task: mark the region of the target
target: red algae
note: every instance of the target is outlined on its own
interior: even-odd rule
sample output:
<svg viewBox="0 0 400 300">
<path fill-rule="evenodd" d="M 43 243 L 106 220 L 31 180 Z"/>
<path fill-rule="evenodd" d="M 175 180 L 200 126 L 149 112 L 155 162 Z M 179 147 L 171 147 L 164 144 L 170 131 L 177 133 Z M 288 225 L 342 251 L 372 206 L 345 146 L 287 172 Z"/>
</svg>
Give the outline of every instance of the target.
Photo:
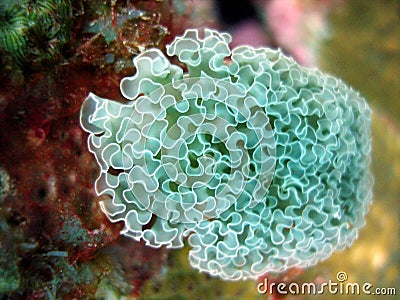
<svg viewBox="0 0 400 300">
<path fill-rule="evenodd" d="M 110 223 L 100 210 L 98 203 L 100 199 L 94 194 L 93 183 L 97 174 L 97 166 L 86 145 L 87 136 L 79 125 L 78 112 L 89 91 L 93 91 L 105 97 L 120 99 L 119 82 L 124 74 L 133 70 L 127 62 L 131 61 L 134 48 L 149 47 L 161 43 L 168 31 L 161 22 L 160 8 L 166 14 L 165 3 L 151 2 L 151 10 L 147 10 L 146 3 L 141 4 L 142 17 L 130 19 L 122 14 L 137 9 L 117 4 L 112 9 L 105 7 L 110 13 L 109 18 L 117 33 L 116 39 L 108 43 L 102 34 L 85 32 L 84 24 L 99 19 L 101 8 L 84 7 L 85 12 L 80 18 L 72 35 L 76 39 L 70 42 L 69 56 L 58 64 L 41 69 L 13 73 L 10 69 L 0 75 L 3 84 L 0 88 L 0 165 L 7 173 L 12 191 L 8 189 L 0 205 L 0 217 L 1 225 L 0 243 L 7 245 L 8 253 L 0 263 L 0 269 L 13 262 L 8 278 L 11 284 L 8 290 L 2 289 L 0 293 L 16 298 L 37 299 L 53 296 L 60 298 L 94 298 L 96 293 L 100 294 L 112 291 L 117 294 L 139 296 L 142 284 L 158 273 L 166 260 L 163 249 L 147 249 L 143 243 L 126 242 L 120 235 L 121 225 Z M 140 35 L 131 36 L 129 29 L 133 22 Z M 110 60 L 107 54 L 111 54 L 114 60 Z M 106 5 L 99 0 L 100 7 Z"/>
</svg>

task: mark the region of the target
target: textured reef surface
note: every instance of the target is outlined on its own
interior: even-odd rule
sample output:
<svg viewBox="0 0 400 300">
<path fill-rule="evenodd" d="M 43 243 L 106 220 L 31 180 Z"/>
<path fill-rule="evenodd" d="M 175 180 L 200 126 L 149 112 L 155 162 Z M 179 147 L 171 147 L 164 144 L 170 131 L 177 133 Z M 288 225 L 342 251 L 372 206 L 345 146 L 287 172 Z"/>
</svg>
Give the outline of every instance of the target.
<svg viewBox="0 0 400 300">
<path fill-rule="evenodd" d="M 309 267 L 330 256 L 334 250 L 343 249 L 354 241 L 360 228 L 366 223 L 364 219 L 372 198 L 372 177 L 369 170 L 371 149 L 370 110 L 365 100 L 357 93 L 336 78 L 299 65 L 279 51 L 244 46 L 229 50 L 231 38 L 228 34 L 206 29 L 203 38 L 198 30 L 188 30 L 167 46 L 167 53 L 186 65 L 187 72 L 177 65 L 171 64 L 166 56 L 157 49 L 150 49 L 135 57 L 136 75 L 122 79 L 120 89 L 125 98 L 133 101 L 123 104 L 90 94 L 83 104 L 81 115 L 81 125 L 89 134 L 89 149 L 94 154 L 101 169 L 100 175 L 96 182 L 97 195 L 108 195 L 112 198 L 101 203 L 102 209 L 113 222 L 123 221 L 125 225 L 122 233 L 138 241 L 142 239 L 152 247 L 183 248 L 183 237 L 188 237 L 190 247 L 189 258 L 191 265 L 200 270 L 231 280 L 254 278 L 271 271 L 284 271 L 293 267 Z"/>
<path fill-rule="evenodd" d="M 6 299 L 88 299 L 126 295 L 137 296 L 143 283 L 160 272 L 166 258 L 163 249 L 150 249 L 142 243 L 126 243 L 126 239 L 119 235 L 120 225 L 113 226 L 102 216 L 93 187 L 93 182 L 96 178 L 97 168 L 95 161 L 87 150 L 86 137 L 79 124 L 79 108 L 90 90 L 115 98 L 119 98 L 118 82 L 122 76 L 117 72 L 126 61 L 130 61 L 135 47 L 155 46 L 164 35 L 162 22 L 168 23 L 169 14 L 165 13 L 162 18 L 157 18 L 156 12 L 168 10 L 164 3 L 136 3 L 136 7 L 122 5 L 110 7 L 110 3 L 102 1 L 49 1 L 1 1 L 0 6 L 0 77 L 2 82 L 0 91 L 0 295 Z M 128 29 L 141 29 L 135 40 L 130 37 L 130 44 L 123 44 L 126 37 L 122 34 Z M 120 20 L 113 26 L 113 16 Z M 129 63 L 123 69 L 130 69 Z"/>
</svg>

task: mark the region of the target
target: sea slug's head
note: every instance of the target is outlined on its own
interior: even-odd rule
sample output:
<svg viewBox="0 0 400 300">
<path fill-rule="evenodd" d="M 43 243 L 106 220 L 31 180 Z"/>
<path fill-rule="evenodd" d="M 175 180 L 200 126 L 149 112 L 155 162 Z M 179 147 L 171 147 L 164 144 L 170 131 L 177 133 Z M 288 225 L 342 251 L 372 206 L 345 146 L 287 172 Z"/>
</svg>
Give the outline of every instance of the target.
<svg viewBox="0 0 400 300">
<path fill-rule="evenodd" d="M 197 30 L 191 29 L 175 39 L 167 48 L 167 56 L 157 49 L 149 49 L 134 58 L 135 75 L 121 80 L 121 93 L 132 102 L 122 104 L 90 94 L 84 102 L 81 112 L 81 125 L 89 133 L 88 148 L 95 156 L 100 168 L 100 175 L 95 184 L 97 195 L 110 195 L 110 200 L 101 202 L 101 208 L 111 221 L 126 223 L 122 233 L 136 240 L 143 239 L 150 247 L 183 248 L 183 239 L 187 237 L 190 247 L 189 260 L 193 267 L 228 280 L 255 278 L 267 271 L 283 271 L 292 267 L 307 267 L 329 257 L 333 251 L 343 249 L 352 244 L 364 222 L 364 218 L 372 198 L 372 178 L 369 170 L 371 146 L 370 129 L 370 110 L 364 99 L 340 80 L 315 70 L 302 67 L 279 51 L 245 46 L 230 50 L 228 34 L 206 29 L 202 38 Z M 186 68 L 171 64 L 169 59 L 175 55 Z"/>
</svg>

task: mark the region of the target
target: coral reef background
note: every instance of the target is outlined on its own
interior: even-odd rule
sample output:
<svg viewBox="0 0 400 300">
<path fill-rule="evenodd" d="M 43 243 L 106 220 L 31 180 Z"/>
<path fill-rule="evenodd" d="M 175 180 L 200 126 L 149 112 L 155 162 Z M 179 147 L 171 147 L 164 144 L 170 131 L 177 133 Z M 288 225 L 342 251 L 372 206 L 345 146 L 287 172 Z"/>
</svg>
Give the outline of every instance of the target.
<svg viewBox="0 0 400 300">
<path fill-rule="evenodd" d="M 197 0 L 189 1 L 145 1 L 22 0 L 0 2 L 0 186 L 0 296 L 6 299 L 197 299 L 267 299 L 268 295 L 257 294 L 257 283 L 251 281 L 232 283 L 209 277 L 190 268 L 186 261 L 187 249 L 171 252 L 161 249 L 152 249 L 119 235 L 120 225 L 110 223 L 101 212 L 93 188 L 97 167 L 86 146 L 87 135 L 79 127 L 78 110 L 90 90 L 103 97 L 122 100 L 119 90 L 119 79 L 134 72 L 131 58 L 143 49 L 154 47 L 161 49 L 175 37 L 189 27 L 224 27 L 219 23 L 212 1 Z M 395 0 L 382 1 L 366 0 L 343 1 L 314 1 L 287 0 L 283 15 L 277 1 L 255 1 L 264 19 L 265 44 L 279 47 L 307 65 L 316 64 L 324 70 L 342 78 L 369 100 L 373 110 L 373 143 L 374 201 L 367 218 L 367 224 L 352 248 L 334 255 L 325 262 L 306 270 L 294 270 L 282 276 L 270 275 L 271 280 L 289 282 L 322 282 L 336 278 L 337 271 L 346 271 L 351 282 L 370 282 L 377 287 L 395 287 L 400 294 L 400 223 L 400 85 L 398 71 L 400 60 L 400 41 L 399 2 Z M 310 295 L 286 297 L 290 299 L 311 299 Z M 283 23 L 288 18 L 299 33 Z M 337 299 L 337 295 L 325 294 L 322 299 Z M 346 299 L 358 299 L 356 295 L 348 295 Z M 302 38 L 290 39 L 293 33 Z"/>
</svg>

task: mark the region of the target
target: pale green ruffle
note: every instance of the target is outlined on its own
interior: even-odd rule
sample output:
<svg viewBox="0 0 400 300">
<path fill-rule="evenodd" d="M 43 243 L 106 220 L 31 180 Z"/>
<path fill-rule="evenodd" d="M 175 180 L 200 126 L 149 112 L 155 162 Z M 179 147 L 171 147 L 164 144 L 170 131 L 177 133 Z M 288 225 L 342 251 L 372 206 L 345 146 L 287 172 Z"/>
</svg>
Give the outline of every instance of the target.
<svg viewBox="0 0 400 300">
<path fill-rule="evenodd" d="M 89 149 L 94 154 L 101 169 L 96 185 L 97 195 L 111 195 L 110 200 L 101 202 L 101 207 L 112 222 L 125 221 L 124 234 L 154 247 L 180 248 L 186 236 L 192 248 L 189 254 L 190 264 L 202 271 L 230 280 L 254 278 L 268 271 L 283 271 L 291 267 L 308 267 L 330 256 L 333 251 L 343 249 L 352 244 L 364 222 L 364 218 L 372 198 L 372 179 L 369 169 L 371 149 L 370 124 L 370 109 L 362 97 L 338 79 L 315 70 L 302 67 L 279 51 L 245 46 L 230 50 L 228 45 L 231 39 L 228 34 L 206 29 L 202 39 L 198 30 L 187 30 L 184 35 L 175 39 L 167 48 L 167 54 L 178 58 L 186 67 L 185 71 L 172 63 L 159 49 L 150 49 L 135 57 L 136 75 L 121 80 L 121 93 L 132 102 L 122 104 L 90 94 L 84 102 L 81 112 L 81 125 L 89 134 Z"/>
</svg>

